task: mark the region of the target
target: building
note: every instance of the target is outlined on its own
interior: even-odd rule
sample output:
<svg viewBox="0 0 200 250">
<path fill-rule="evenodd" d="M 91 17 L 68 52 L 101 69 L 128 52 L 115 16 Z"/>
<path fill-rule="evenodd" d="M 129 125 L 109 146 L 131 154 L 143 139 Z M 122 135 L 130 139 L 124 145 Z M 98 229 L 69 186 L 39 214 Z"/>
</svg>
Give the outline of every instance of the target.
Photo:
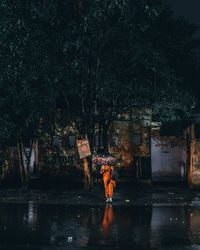
<svg viewBox="0 0 200 250">
<path fill-rule="evenodd" d="M 152 110 L 148 107 L 136 107 L 117 116 L 110 126 L 108 132 L 108 147 L 109 153 L 118 159 L 117 167 L 120 169 L 119 182 L 144 183 L 150 185 L 154 182 L 177 182 L 194 187 L 200 186 L 200 115 L 194 115 L 185 121 L 177 122 L 172 124 L 165 129 L 161 123 L 152 121 Z M 39 180 L 53 184 L 57 179 L 60 183 L 70 181 L 81 183 L 84 179 L 83 162 L 79 157 L 76 141 L 78 132 L 74 121 L 63 121 L 63 118 L 58 111 L 55 117 L 47 120 L 41 119 L 41 123 L 38 140 L 33 150 L 34 154 L 31 164 L 30 175 L 39 175 Z M 97 156 L 103 145 L 103 139 L 99 130 L 98 126 L 96 126 L 93 140 L 93 159 Z M 99 171 L 93 163 L 92 170 L 94 178 L 98 175 Z M 79 119 L 76 119 L 76 123 L 78 123 Z"/>
</svg>

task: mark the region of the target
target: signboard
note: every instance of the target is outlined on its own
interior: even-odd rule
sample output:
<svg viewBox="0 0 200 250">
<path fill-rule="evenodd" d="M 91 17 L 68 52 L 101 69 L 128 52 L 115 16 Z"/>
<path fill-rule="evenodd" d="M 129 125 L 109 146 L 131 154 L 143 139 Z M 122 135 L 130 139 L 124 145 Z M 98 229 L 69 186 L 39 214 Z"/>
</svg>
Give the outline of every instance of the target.
<svg viewBox="0 0 200 250">
<path fill-rule="evenodd" d="M 80 139 L 82 140 L 77 140 L 77 145 L 80 158 L 81 159 L 91 155 L 90 147 L 89 144 L 88 139 Z"/>
</svg>

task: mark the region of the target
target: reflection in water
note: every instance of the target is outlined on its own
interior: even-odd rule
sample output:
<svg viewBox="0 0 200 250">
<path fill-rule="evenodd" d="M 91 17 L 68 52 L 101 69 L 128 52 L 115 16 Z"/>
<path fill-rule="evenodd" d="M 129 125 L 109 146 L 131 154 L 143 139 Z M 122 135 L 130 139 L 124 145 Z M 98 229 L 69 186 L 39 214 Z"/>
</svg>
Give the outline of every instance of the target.
<svg viewBox="0 0 200 250">
<path fill-rule="evenodd" d="M 107 204 L 105 208 L 103 220 L 102 225 L 102 233 L 104 237 L 105 238 L 107 238 L 111 237 L 112 233 L 112 226 L 114 222 L 114 215 L 113 211 L 112 204 Z"/>
<path fill-rule="evenodd" d="M 89 239 L 89 234 L 88 229 L 90 221 L 89 220 L 89 215 L 87 214 L 84 215 L 86 216 L 82 216 L 82 223 L 80 223 L 80 227 L 78 231 L 77 242 L 76 242 L 78 246 L 82 247 L 87 246 Z M 80 216 L 80 215 L 78 215 L 77 217 L 79 220 Z"/>
<path fill-rule="evenodd" d="M 188 218 L 188 213 L 189 209 L 188 208 L 180 207 L 155 207 L 153 210 L 152 214 L 151 227 L 151 246 L 155 248 L 155 247 L 170 246 L 172 241 L 174 245 L 179 246 L 185 244 L 185 245 L 189 244 L 190 240 L 192 240 L 188 237 L 189 227 L 190 229 Z"/>
<path fill-rule="evenodd" d="M 115 235 L 113 228 L 114 220 L 115 220 L 114 216 L 114 212 L 112 206 L 112 204 L 106 204 L 104 212 L 102 219 L 102 224 L 101 222 L 100 228 L 101 234 L 99 234 L 99 236 L 98 245 L 103 246 L 115 246 L 116 244 L 114 238 L 114 233 Z"/>
<path fill-rule="evenodd" d="M 31 202 L 29 202 L 28 205 L 28 216 L 27 221 L 29 226 L 33 228 L 31 229 L 35 229 L 37 222 L 37 205 L 35 203 Z"/>
<path fill-rule="evenodd" d="M 31 202 L 25 205 L 19 204 L 0 204 L 0 249 L 33 249 L 37 250 L 42 249 L 77 249 L 81 248 L 88 249 L 139 249 L 191 249 L 190 246 L 200 246 L 200 209 L 188 207 L 139 207 L 106 205 L 105 207 L 99 206 L 92 207 L 88 206 L 41 205 L 38 205 Z"/>
</svg>

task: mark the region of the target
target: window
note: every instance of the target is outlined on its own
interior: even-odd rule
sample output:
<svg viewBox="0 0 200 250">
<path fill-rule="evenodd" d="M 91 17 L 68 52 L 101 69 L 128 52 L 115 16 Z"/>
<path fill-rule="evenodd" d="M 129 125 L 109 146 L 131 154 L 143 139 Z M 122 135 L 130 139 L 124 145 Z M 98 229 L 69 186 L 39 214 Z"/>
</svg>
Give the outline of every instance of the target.
<svg viewBox="0 0 200 250">
<path fill-rule="evenodd" d="M 57 147 L 59 147 L 59 136 L 58 135 L 54 135 L 52 138 L 52 146 Z"/>
<path fill-rule="evenodd" d="M 119 136 L 116 134 L 112 134 L 111 137 L 110 142 L 110 146 L 114 146 L 114 147 L 119 145 Z"/>
<path fill-rule="evenodd" d="M 142 138 L 141 134 L 134 134 L 133 137 L 133 145 L 136 146 L 141 146 L 142 144 Z"/>
<path fill-rule="evenodd" d="M 69 147 L 75 147 L 76 145 L 76 140 L 75 135 L 68 135 L 68 143 Z"/>
<path fill-rule="evenodd" d="M 98 147 L 100 146 L 101 148 L 103 145 L 103 138 L 101 135 L 99 139 L 99 135 L 95 135 L 95 146 Z"/>
</svg>

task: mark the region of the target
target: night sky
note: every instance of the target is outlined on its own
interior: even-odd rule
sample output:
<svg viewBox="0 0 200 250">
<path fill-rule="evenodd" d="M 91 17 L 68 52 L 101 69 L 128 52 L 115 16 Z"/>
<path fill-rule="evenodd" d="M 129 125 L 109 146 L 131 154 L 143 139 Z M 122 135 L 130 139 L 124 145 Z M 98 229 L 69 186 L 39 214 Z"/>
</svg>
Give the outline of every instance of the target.
<svg viewBox="0 0 200 250">
<path fill-rule="evenodd" d="M 171 4 L 173 7 L 176 16 L 183 16 L 190 21 L 194 23 L 200 24 L 200 0 L 166 0 L 166 2 Z"/>
</svg>

